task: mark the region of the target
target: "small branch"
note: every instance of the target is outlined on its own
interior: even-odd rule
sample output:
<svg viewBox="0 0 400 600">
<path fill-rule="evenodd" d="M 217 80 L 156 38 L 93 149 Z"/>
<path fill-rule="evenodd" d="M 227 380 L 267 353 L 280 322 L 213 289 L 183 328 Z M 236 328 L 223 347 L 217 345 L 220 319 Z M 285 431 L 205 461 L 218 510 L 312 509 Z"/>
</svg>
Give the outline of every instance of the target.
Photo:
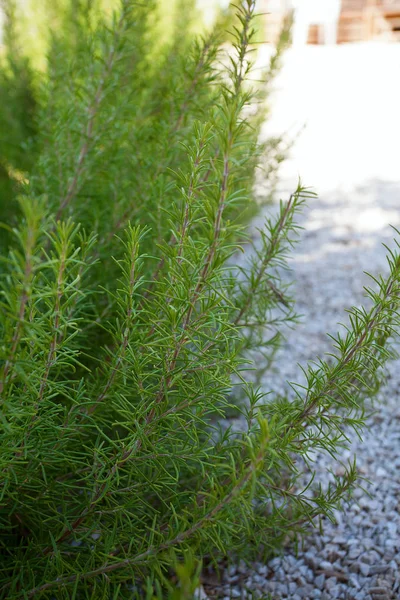
<svg viewBox="0 0 400 600">
<path fill-rule="evenodd" d="M 334 390 L 337 378 L 337 373 L 349 364 L 359 350 L 362 348 L 367 337 L 378 323 L 380 315 L 384 310 L 383 302 L 383 298 L 380 305 L 376 307 L 370 321 L 367 324 L 364 330 L 335 368 L 328 380 L 327 380 L 323 390 L 318 393 L 307 406 L 307 399 L 306 402 L 306 406 L 300 414 L 298 420 L 300 422 L 308 418 L 313 412 L 321 399 L 329 394 Z M 385 294 L 386 299 L 391 295 L 396 280 L 392 277 Z"/>
<path fill-rule="evenodd" d="M 299 197 L 295 194 L 292 194 L 289 199 L 284 210 L 279 219 L 274 237 L 272 239 L 267 252 L 261 264 L 257 276 L 247 292 L 247 297 L 241 309 L 235 319 L 234 323 L 236 326 L 251 307 L 254 296 L 278 248 L 281 239 L 281 235 L 285 230 L 287 222 L 290 217 L 296 197 Z M 276 289 L 274 285 L 270 282 L 268 282 L 271 288 L 277 296 L 280 302 L 287 306 L 287 302 L 284 299 L 280 291 Z"/>
<path fill-rule="evenodd" d="M 197 84 L 202 70 L 206 62 L 207 56 L 210 50 L 213 46 L 213 38 L 211 35 L 208 42 L 204 44 L 199 60 L 196 66 L 193 78 L 188 89 L 185 94 L 185 99 L 178 110 L 178 116 L 170 131 L 171 135 L 176 134 L 181 128 L 190 103 L 190 100 L 195 93 Z M 129 215 L 129 210 L 126 210 L 124 214 L 120 217 L 110 233 L 107 235 L 106 240 L 110 240 L 124 225 Z M 168 166 L 171 162 L 167 160 L 167 164 L 164 164 L 160 161 L 154 175 L 154 182 L 159 176 Z M 161 259 L 152 278 L 157 281 L 157 276 L 161 270 L 164 264 L 164 259 Z M 175 241 L 171 238 L 170 245 Z M 204 183 L 207 179 L 209 174 L 204 180 Z"/>
<path fill-rule="evenodd" d="M 49 353 L 46 362 L 44 375 L 41 380 L 38 396 L 34 406 L 34 413 L 30 423 L 26 430 L 26 434 L 19 450 L 14 453 L 15 457 L 19 458 L 22 456 L 24 448 L 37 418 L 38 409 L 44 394 L 51 368 L 52 368 L 56 354 L 58 343 L 60 336 L 59 328 L 60 324 L 61 301 L 63 294 L 64 273 L 66 265 L 66 250 L 64 246 L 60 261 L 60 265 L 57 278 L 57 282 L 56 299 L 54 312 L 55 316 L 54 323 L 54 333 L 50 343 Z"/>
<path fill-rule="evenodd" d="M 21 338 L 23 322 L 24 322 L 26 309 L 29 297 L 28 292 L 28 288 L 33 269 L 32 260 L 32 253 L 34 245 L 34 235 L 32 229 L 28 228 L 28 234 L 24 274 L 23 281 L 23 287 L 21 297 L 17 323 L 12 337 L 10 354 L 4 365 L 2 377 L 0 384 L 0 394 L 2 394 L 6 384 L 7 378 L 14 363 L 16 352 Z"/>
<path fill-rule="evenodd" d="M 58 271 L 57 286 L 56 299 L 54 312 L 55 316 L 54 323 L 54 333 L 50 345 L 48 356 L 46 363 L 45 372 L 42 378 L 38 396 L 37 405 L 41 402 L 50 372 L 53 365 L 56 354 L 60 333 L 59 331 L 60 323 L 61 301 L 63 294 L 64 273 L 66 265 L 66 250 L 64 247 L 61 255 L 59 273 Z"/>
<path fill-rule="evenodd" d="M 106 397 L 109 391 L 112 386 L 120 366 L 124 359 L 129 342 L 131 331 L 130 327 L 132 318 L 133 308 L 133 293 L 135 284 L 136 250 L 136 245 L 134 251 L 134 252 L 131 258 L 132 262 L 131 266 L 129 284 L 129 301 L 124 332 L 120 346 L 120 351 L 117 355 L 115 362 L 111 369 L 109 377 L 102 391 L 92 406 L 88 410 L 88 414 L 92 414 L 95 410 L 98 404 L 100 404 Z"/>
<path fill-rule="evenodd" d="M 156 396 L 154 404 L 149 414 L 146 419 L 146 423 L 151 422 L 155 415 L 156 408 L 162 401 L 165 396 L 165 390 L 170 387 L 172 380 L 172 374 L 175 368 L 180 353 L 186 341 L 186 331 L 190 323 L 195 305 L 203 288 L 205 281 L 214 259 L 220 237 L 221 231 L 222 218 L 226 203 L 230 171 L 230 155 L 234 142 L 234 131 L 236 124 L 236 120 L 231 119 L 226 134 L 226 148 L 223 155 L 223 170 L 217 212 L 214 223 L 213 234 L 213 238 L 202 269 L 195 288 L 190 299 L 188 308 L 180 329 L 181 335 L 176 344 L 172 357 L 160 382 L 159 390 Z M 246 11 L 246 17 L 242 35 L 240 39 L 239 53 L 240 67 L 238 76 L 234 83 L 234 90 L 230 94 L 235 106 L 240 95 L 241 88 L 243 81 L 243 68 L 244 60 L 249 41 L 247 33 L 249 28 L 254 5 L 252 4 L 251 8 Z"/>
<path fill-rule="evenodd" d="M 82 134 L 83 142 L 80 149 L 74 172 L 68 184 L 67 190 L 65 194 L 60 200 L 60 204 L 55 217 L 55 222 L 60 220 L 62 213 L 71 201 L 78 191 L 80 178 L 83 172 L 86 159 L 91 147 L 94 129 L 94 122 L 101 102 L 105 84 L 107 79 L 110 75 L 114 66 L 116 58 L 116 48 L 121 31 L 125 16 L 125 12 L 123 9 L 114 34 L 114 39 L 102 74 L 92 102 L 88 109 L 88 119 L 87 124 Z"/>
<path fill-rule="evenodd" d="M 158 546 L 153 546 L 135 557 L 126 559 L 112 564 L 106 563 L 98 568 L 88 572 L 81 574 L 63 577 L 30 590 L 26 593 L 26 597 L 30 598 L 42 592 L 55 587 L 60 587 L 72 584 L 78 581 L 83 581 L 127 567 L 142 563 L 151 557 L 159 554 L 182 543 L 192 536 L 205 525 L 212 522 L 218 513 L 231 503 L 234 498 L 244 489 L 263 460 L 265 448 L 265 443 L 263 443 L 260 451 L 241 478 L 230 491 L 215 507 L 211 509 L 198 521 L 193 526 L 177 535 L 172 539 Z"/>
<path fill-rule="evenodd" d="M 159 261 L 152 275 L 151 279 L 150 284 L 146 291 L 144 292 L 143 297 L 146 298 L 149 296 L 155 285 L 165 264 L 165 259 L 163 256 Z M 201 184 L 205 185 L 207 182 L 211 173 L 212 167 L 210 167 L 202 178 L 201 180 Z M 169 241 L 168 246 L 174 246 L 176 242 L 176 237 L 172 235 Z M 217 150 L 215 158 L 219 155 Z M 155 331 L 153 327 L 150 334 Z M 201 187 L 199 191 L 203 191 Z M 210 160 L 213 162 L 213 159 Z"/>
<path fill-rule="evenodd" d="M 173 133 L 176 133 L 180 128 L 182 124 L 191 100 L 195 92 L 198 81 L 200 77 L 201 71 L 206 62 L 207 56 L 209 51 L 213 46 L 213 36 L 211 35 L 207 43 L 203 46 L 200 58 L 196 66 L 193 79 L 189 88 L 186 93 L 184 102 L 182 104 L 178 112 L 179 116 L 172 130 Z"/>
<path fill-rule="evenodd" d="M 87 414 L 92 414 L 96 408 L 106 397 L 114 382 L 116 375 L 125 355 L 129 342 L 131 330 L 130 328 L 133 310 L 133 294 L 135 283 L 135 274 L 136 260 L 137 244 L 134 244 L 131 257 L 131 267 L 129 277 L 129 300 L 125 328 L 120 347 L 120 351 L 117 355 L 114 364 L 111 368 L 109 376 L 103 389 L 92 406 L 87 410 Z M 90 503 L 74 521 L 71 526 L 65 528 L 55 543 L 59 544 L 69 538 L 84 520 L 86 516 L 93 508 L 101 497 L 107 484 L 106 482 L 99 486 Z M 109 477 L 113 477 L 120 466 L 126 462 L 133 450 L 124 452 L 121 460 L 116 462 L 110 470 Z M 53 550 L 52 546 L 48 546 L 42 551 L 45 556 Z"/>
</svg>

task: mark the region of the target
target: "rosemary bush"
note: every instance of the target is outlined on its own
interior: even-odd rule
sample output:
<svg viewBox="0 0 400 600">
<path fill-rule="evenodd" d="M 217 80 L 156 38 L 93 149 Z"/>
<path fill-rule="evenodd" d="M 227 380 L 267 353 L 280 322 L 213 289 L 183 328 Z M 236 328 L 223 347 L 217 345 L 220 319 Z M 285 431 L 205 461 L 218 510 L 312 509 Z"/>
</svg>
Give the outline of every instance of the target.
<svg viewBox="0 0 400 600">
<path fill-rule="evenodd" d="M 251 82 L 254 0 L 238 4 L 228 59 L 221 57 L 220 27 L 194 40 L 189 27 L 190 2 L 183 3 L 177 32 L 154 54 L 154 4 L 124 0 L 110 21 L 90 12 L 87 3 L 72 1 L 61 19 L 66 36 L 52 31 L 48 69 L 35 84 L 35 113 L 27 129 L 24 110 L 12 131 L 18 152 L 1 157 L 19 173 L 7 211 L 0 205 L 8 242 L 1 256 L 0 375 L 1 415 L 0 585 L 2 598 L 120 598 L 164 596 L 191 598 L 198 579 L 199 560 L 216 561 L 223 556 L 248 559 L 270 555 L 282 542 L 322 515 L 330 516 L 357 479 L 354 464 L 327 489 L 296 487 L 299 460 L 308 461 L 311 451 L 323 451 L 339 457 L 349 426 L 361 428 L 364 398 L 376 388 L 382 364 L 390 354 L 387 343 L 397 321 L 400 263 L 397 253 L 389 253 L 390 275 L 369 292 L 372 309 L 352 309 L 346 335 L 337 336 L 333 358 L 308 367 L 306 388 L 296 388 L 296 399 L 272 398 L 256 387 L 249 356 L 262 369 L 276 348 L 282 327 L 295 319 L 293 300 L 281 276 L 296 235 L 295 217 L 310 193 L 299 187 L 262 230 L 262 247 L 253 247 L 246 267 L 235 259 L 242 243 L 252 246 L 244 214 L 250 210 L 255 169 L 278 147 L 258 144 L 258 130 L 264 114 L 261 92 Z M 287 37 L 287 31 L 264 77 L 267 85 L 275 69 Z M 220 426 L 226 415 L 241 417 L 241 430 Z M 177 572 L 181 585 L 174 592 L 170 579 Z M 3 71 L 10 73 L 10 47 Z M 12 75 L 21 83 L 21 71 Z"/>
</svg>

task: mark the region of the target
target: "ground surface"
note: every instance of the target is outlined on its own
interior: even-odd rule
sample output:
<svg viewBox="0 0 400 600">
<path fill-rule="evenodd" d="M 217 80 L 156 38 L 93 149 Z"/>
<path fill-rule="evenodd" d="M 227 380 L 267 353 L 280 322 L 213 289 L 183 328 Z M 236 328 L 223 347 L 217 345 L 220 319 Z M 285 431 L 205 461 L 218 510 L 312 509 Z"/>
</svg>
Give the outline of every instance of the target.
<svg viewBox="0 0 400 600">
<path fill-rule="evenodd" d="M 305 185 L 313 186 L 320 197 L 308 206 L 301 220 L 304 230 L 299 248 L 291 263 L 296 283 L 294 292 L 304 321 L 288 338 L 277 359 L 279 373 L 269 375 L 264 384 L 266 389 L 281 390 L 282 380 L 301 381 L 301 373 L 296 363 L 304 364 L 331 347 L 326 332 L 335 333 L 347 307 L 363 303 L 363 287 L 368 281 L 363 270 L 376 274 L 387 270 L 382 242 L 391 244 L 394 233 L 389 224 L 400 227 L 400 45 L 359 44 L 334 48 L 308 47 L 287 55 L 284 68 L 276 83 L 276 92 L 273 99 L 273 121 L 266 126 L 265 134 L 288 132 L 292 134 L 306 125 L 281 173 L 281 196 L 294 189 L 299 175 Z M 390 377 L 382 393 L 378 413 L 370 419 L 363 441 L 354 440 L 353 450 L 356 454 L 360 472 L 372 482 L 366 486 L 370 496 L 358 489 L 353 504 L 338 519 L 337 525 L 326 524 L 323 535 L 316 533 L 306 540 L 304 550 L 297 555 L 287 550 L 282 558 L 276 558 L 267 565 L 255 565 L 253 571 L 245 567 L 231 568 L 219 593 L 228 598 L 266 597 L 279 598 L 383 600 L 400 597 L 400 361 L 390 364 Z M 328 477 L 329 461 L 321 456 L 317 464 L 318 477 L 322 481 Z"/>
</svg>

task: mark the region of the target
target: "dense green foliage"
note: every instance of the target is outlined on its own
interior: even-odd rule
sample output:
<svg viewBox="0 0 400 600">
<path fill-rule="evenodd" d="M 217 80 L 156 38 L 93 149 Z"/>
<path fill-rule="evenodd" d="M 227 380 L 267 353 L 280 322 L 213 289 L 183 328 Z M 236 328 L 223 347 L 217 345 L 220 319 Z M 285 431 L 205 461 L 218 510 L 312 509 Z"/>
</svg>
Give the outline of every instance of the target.
<svg viewBox="0 0 400 600">
<path fill-rule="evenodd" d="M 250 86 L 254 0 L 238 4 L 233 43 L 221 47 L 219 27 L 195 40 L 189 26 L 190 2 L 182 3 L 179 23 L 167 44 L 154 55 L 154 5 L 125 0 L 110 20 L 98 13 L 92 18 L 89 3 L 71 1 L 60 17 L 63 26 L 52 33 L 48 67 L 40 76 L 13 48 L 10 34 L 0 88 L 1 94 L 19 94 L 17 103 L 1 103 L 1 119 L 11 123 L 0 152 L 9 183 L 0 203 L 5 230 L 1 259 L 0 370 L 1 419 L 0 598 L 126 598 L 167 594 L 172 573 L 177 573 L 182 586 L 170 595 L 190 599 L 197 580 L 198 560 L 216 561 L 222 556 L 258 558 L 274 551 L 287 536 L 337 507 L 357 476 L 354 465 L 328 489 L 297 489 L 297 462 L 313 450 L 337 454 L 346 442 L 346 427 L 361 426 L 363 399 L 377 384 L 380 366 L 388 355 L 386 343 L 397 320 L 400 260 L 391 254 L 389 278 L 378 281 L 378 291 L 370 291 L 372 310 L 353 309 L 346 337 L 338 337 L 334 359 L 308 367 L 306 389 L 298 388 L 296 400 L 266 396 L 255 386 L 250 356 L 269 364 L 283 326 L 295 319 L 293 302 L 280 275 L 296 236 L 295 216 L 309 194 L 299 187 L 264 229 L 261 247 L 254 247 L 246 226 L 257 164 L 277 162 L 278 145 L 258 145 L 259 126 L 265 115 L 260 93 Z M 287 37 L 287 33 L 264 76 L 266 91 Z M 241 429 L 221 426 L 226 416 L 240 416 Z M 248 264 L 236 258 L 243 243 L 251 250 Z M 11 8 L 7 31 L 12 32 Z"/>
</svg>

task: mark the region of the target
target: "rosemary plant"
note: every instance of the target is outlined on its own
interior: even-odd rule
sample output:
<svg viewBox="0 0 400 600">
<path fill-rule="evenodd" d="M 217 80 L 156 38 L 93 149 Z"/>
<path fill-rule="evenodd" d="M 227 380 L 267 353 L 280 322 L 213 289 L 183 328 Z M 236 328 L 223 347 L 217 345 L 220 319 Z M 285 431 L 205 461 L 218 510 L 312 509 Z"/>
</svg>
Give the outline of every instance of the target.
<svg viewBox="0 0 400 600">
<path fill-rule="evenodd" d="M 327 489 L 298 490 L 296 462 L 319 450 L 337 456 L 346 440 L 348 425 L 357 429 L 362 425 L 363 400 L 375 387 L 390 351 L 387 343 L 398 322 L 400 259 L 396 253 L 389 253 L 390 275 L 369 292 L 372 309 L 352 309 L 347 335 L 336 337 L 334 358 L 308 367 L 306 387 L 297 389 L 295 401 L 267 396 L 253 382 L 251 359 L 268 361 L 284 325 L 295 320 L 293 301 L 281 276 L 296 235 L 296 215 L 310 194 L 300 186 L 263 229 L 261 248 L 255 248 L 246 267 L 235 260 L 242 243 L 252 244 L 242 212 L 252 203 L 253 176 L 265 149 L 257 144 L 261 113 L 253 110 L 260 92 L 250 86 L 255 0 L 237 4 L 233 44 L 223 60 L 218 26 L 202 38 L 193 39 L 189 26 L 180 31 L 154 56 L 154 3 L 123 0 L 111 21 L 101 15 L 91 18 L 90 3 L 70 2 L 71 11 L 62 12 L 69 38 L 53 31 L 48 69 L 36 87 L 35 148 L 32 166 L 21 151 L 14 166 L 23 173 L 9 211 L 2 212 L 9 238 L 1 256 L 0 373 L 1 419 L 0 598 L 73 598 L 192 597 L 201 560 L 216 561 L 223 556 L 248 559 L 270 555 L 283 541 L 322 515 L 331 516 L 357 478 L 354 464 Z M 242 430 L 221 427 L 220 421 L 232 413 L 241 418 Z M 170 582 L 175 571 L 181 586 L 174 591 Z M 239 391 L 247 397 L 244 406 L 235 403 Z M 278 57 L 274 57 L 270 69 L 275 72 Z"/>
</svg>

